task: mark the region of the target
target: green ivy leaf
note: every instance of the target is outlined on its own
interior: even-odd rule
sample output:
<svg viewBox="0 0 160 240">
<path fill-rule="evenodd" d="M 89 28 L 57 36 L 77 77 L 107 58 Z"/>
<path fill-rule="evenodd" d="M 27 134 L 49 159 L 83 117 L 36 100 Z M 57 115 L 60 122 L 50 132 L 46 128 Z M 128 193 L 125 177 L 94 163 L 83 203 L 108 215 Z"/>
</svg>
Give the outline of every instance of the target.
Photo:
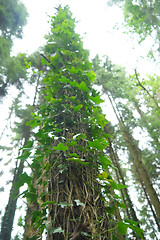
<svg viewBox="0 0 160 240">
<path fill-rule="evenodd" d="M 73 68 L 69 69 L 69 72 L 73 74 L 77 74 L 79 71 L 79 69 L 76 69 L 76 68 L 72 66 L 72 67 Z"/>
<path fill-rule="evenodd" d="M 74 157 L 80 158 L 79 157 L 77 153 L 70 153 L 69 156 Z"/>
<path fill-rule="evenodd" d="M 83 203 L 78 199 L 77 200 L 73 200 L 75 201 L 77 206 L 83 206 L 84 208 L 85 204 Z"/>
<path fill-rule="evenodd" d="M 90 71 L 86 74 L 93 83 L 96 79 L 95 74 L 93 71 L 92 71 Z"/>
<path fill-rule="evenodd" d="M 76 140 L 85 139 L 86 137 L 86 135 L 82 133 L 79 133 L 73 136 L 74 141 L 76 138 Z"/>
<path fill-rule="evenodd" d="M 142 234 L 143 232 L 144 231 L 137 226 L 131 225 L 127 226 L 134 231 L 139 237 L 143 238 L 143 235 Z"/>
<path fill-rule="evenodd" d="M 77 141 L 73 141 L 73 140 L 70 142 L 66 144 L 69 146 L 73 146 L 77 145 Z"/>
<path fill-rule="evenodd" d="M 72 205 L 74 204 L 70 203 L 61 202 L 57 205 L 60 206 L 63 208 L 70 206 L 74 206 Z"/>
<path fill-rule="evenodd" d="M 58 80 L 61 81 L 63 83 L 69 83 L 71 81 L 69 79 L 63 76 Z"/>
<path fill-rule="evenodd" d="M 107 178 L 111 175 L 109 173 L 104 171 L 105 172 L 100 173 L 98 176 L 98 177 L 100 180 L 104 180 L 109 179 Z"/>
<path fill-rule="evenodd" d="M 74 96 L 69 97 L 65 95 L 65 98 L 73 101 L 73 99 L 74 101 L 76 97 Z"/>
<path fill-rule="evenodd" d="M 89 90 L 89 89 L 84 81 L 82 81 L 78 87 L 81 91 L 85 91 L 88 92 Z"/>
<path fill-rule="evenodd" d="M 79 83 L 74 80 L 75 81 L 70 82 L 70 85 L 77 88 L 79 87 Z"/>
<path fill-rule="evenodd" d="M 126 224 L 122 222 L 117 222 L 118 230 L 122 235 L 126 235 L 128 227 L 128 224 Z"/>
<path fill-rule="evenodd" d="M 56 146 L 52 148 L 55 150 L 57 150 L 64 151 L 64 152 L 68 150 L 68 147 L 63 144 L 64 143 L 60 143 Z"/>
<path fill-rule="evenodd" d="M 104 126 L 109 122 L 106 120 L 104 115 L 99 113 L 99 108 L 98 107 L 94 107 L 93 110 L 93 112 L 97 121 L 98 124 L 103 128 L 104 128 Z"/>
<path fill-rule="evenodd" d="M 56 204 L 58 202 L 54 201 L 44 201 L 46 202 L 42 203 L 41 207 L 48 206 L 50 204 Z"/>
<path fill-rule="evenodd" d="M 60 227 L 56 228 L 53 228 L 49 230 L 50 234 L 59 233 L 63 233 L 65 231 Z"/>
<path fill-rule="evenodd" d="M 82 235 L 89 237 L 91 237 L 91 235 L 86 232 L 81 232 Z"/>
<path fill-rule="evenodd" d="M 112 163 L 110 159 L 106 156 L 100 155 L 99 157 L 99 161 L 101 164 L 103 169 L 106 170 L 107 170 L 108 166 L 111 165 L 112 165 Z"/>
<path fill-rule="evenodd" d="M 117 185 L 120 191 L 120 189 L 128 188 L 128 186 L 121 184 L 117 184 Z"/>
<path fill-rule="evenodd" d="M 137 227 L 138 223 L 138 222 L 131 220 L 127 219 L 123 220 L 127 223 L 128 223 L 132 225 L 136 225 Z"/>
<path fill-rule="evenodd" d="M 77 107 L 72 106 L 72 107 L 74 111 L 75 112 L 80 111 L 80 109 L 84 106 L 81 104 L 79 105 L 75 106 Z"/>
<path fill-rule="evenodd" d="M 87 165 L 90 163 L 86 162 L 85 163 L 85 159 L 77 158 L 78 157 L 74 157 L 70 158 L 67 158 L 67 161 L 72 161 L 77 162 L 81 164 L 86 166 Z"/>
<path fill-rule="evenodd" d="M 29 185 L 33 180 L 32 177 L 28 176 L 28 175 L 25 171 L 24 173 L 20 175 L 19 179 L 16 183 L 15 181 L 15 185 L 18 189 L 26 183 Z"/>
<path fill-rule="evenodd" d="M 126 207 L 125 203 L 119 203 L 118 206 L 119 207 L 126 209 Z"/>
<path fill-rule="evenodd" d="M 96 97 L 91 96 L 89 97 L 95 104 L 99 104 L 103 102 L 105 101 L 101 99 L 100 96 L 96 96 Z"/>
<path fill-rule="evenodd" d="M 89 147 L 95 148 L 95 149 L 103 151 L 101 150 L 105 149 L 108 145 L 108 141 L 107 143 L 106 139 L 102 139 L 101 141 L 98 139 L 97 139 L 93 141 L 88 141 Z"/>
</svg>

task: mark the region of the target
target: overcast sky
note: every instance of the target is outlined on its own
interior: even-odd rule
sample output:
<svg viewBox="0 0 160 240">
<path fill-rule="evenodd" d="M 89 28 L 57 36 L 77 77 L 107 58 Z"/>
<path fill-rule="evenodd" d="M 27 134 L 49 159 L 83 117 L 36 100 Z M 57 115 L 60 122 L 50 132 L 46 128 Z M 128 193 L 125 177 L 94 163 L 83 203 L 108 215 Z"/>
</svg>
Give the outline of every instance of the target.
<svg viewBox="0 0 160 240">
<path fill-rule="evenodd" d="M 45 43 L 44 39 L 44 35 L 47 34 L 50 28 L 48 15 L 54 15 L 56 6 L 61 2 L 64 5 L 69 5 L 74 17 L 78 21 L 76 30 L 84 37 L 84 47 L 90 51 L 90 57 L 93 58 L 97 53 L 101 56 L 108 55 L 114 63 L 124 66 L 128 72 L 133 72 L 133 69 L 137 68 L 139 72 L 153 74 L 156 70 L 158 73 L 158 68 L 156 69 L 154 64 L 148 61 L 146 58 L 148 51 L 153 43 L 150 39 L 142 43 L 141 46 L 137 44 L 138 41 L 136 35 L 129 36 L 129 35 L 123 33 L 125 29 L 122 27 L 123 19 L 122 10 L 115 6 L 111 7 L 107 7 L 107 0 L 61 0 L 63 1 L 55 0 L 23 0 L 23 1 L 27 8 L 29 14 L 28 23 L 24 30 L 24 36 L 23 40 L 16 40 L 15 45 L 13 49 L 15 53 L 20 51 L 30 53 L 36 50 Z"/>
</svg>

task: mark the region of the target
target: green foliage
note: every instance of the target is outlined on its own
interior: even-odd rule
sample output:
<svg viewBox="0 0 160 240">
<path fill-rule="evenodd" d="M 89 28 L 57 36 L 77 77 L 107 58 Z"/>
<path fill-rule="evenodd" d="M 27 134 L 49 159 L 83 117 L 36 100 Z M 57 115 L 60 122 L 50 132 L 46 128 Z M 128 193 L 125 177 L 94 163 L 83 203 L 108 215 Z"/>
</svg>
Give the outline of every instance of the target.
<svg viewBox="0 0 160 240">
<path fill-rule="evenodd" d="M 0 36 L 0 57 L 1 55 L 0 60 L 0 65 L 4 65 L 4 62 L 5 64 L 7 59 L 10 55 L 10 50 L 12 46 L 12 42 L 11 40 L 6 38 L 2 36 Z"/>
<path fill-rule="evenodd" d="M 22 79 L 26 77 L 24 66 L 22 63 L 22 58 L 19 54 L 17 57 L 10 57 L 10 53 L 12 45 L 12 41 L 13 37 L 23 38 L 22 37 L 22 30 L 24 25 L 26 24 L 27 12 L 25 7 L 22 3 L 17 0 L 11 1 L 13 0 L 1 0 L 0 5 L 0 32 L 1 30 L 0 37 L 0 76 L 1 76 L 0 81 L 0 96 L 4 96 L 6 94 L 8 85 L 11 84 L 15 84 L 19 89 L 22 85 L 20 81 L 20 77 Z"/>
<path fill-rule="evenodd" d="M 11 38 L 13 36 L 20 38 L 22 37 L 22 29 L 23 27 L 26 23 L 27 12 L 25 7 L 23 3 L 22 3 L 17 0 L 11 1 L 13 0 L 1 0 L 0 9 L 0 29 L 3 36 Z"/>
<path fill-rule="evenodd" d="M 135 1 L 133 0 L 109 0 L 109 3 L 114 4 L 122 3 L 124 13 L 124 17 L 126 24 L 132 32 L 134 32 L 138 33 L 140 37 L 140 41 L 142 41 L 148 37 L 146 36 L 152 36 L 158 44 L 158 49 L 156 50 L 160 51 L 160 35 L 159 31 L 160 17 L 160 4 L 159 0 L 152 1 L 152 0 Z"/>
</svg>

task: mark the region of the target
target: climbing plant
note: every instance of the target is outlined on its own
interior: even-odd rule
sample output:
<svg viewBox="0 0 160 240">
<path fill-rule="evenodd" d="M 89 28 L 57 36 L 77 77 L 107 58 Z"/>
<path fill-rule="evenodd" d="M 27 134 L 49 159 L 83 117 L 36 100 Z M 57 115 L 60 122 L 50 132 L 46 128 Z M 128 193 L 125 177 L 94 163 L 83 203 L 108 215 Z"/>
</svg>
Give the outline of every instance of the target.
<svg viewBox="0 0 160 240">
<path fill-rule="evenodd" d="M 115 182 L 110 173 L 114 171 L 111 160 L 106 156 L 105 150 L 109 145 L 107 133 L 102 130 L 108 122 L 105 118 L 99 105 L 103 101 L 98 92 L 91 86 L 96 77 L 92 70 L 92 65 L 88 59 L 89 53 L 83 49 L 83 44 L 81 38 L 75 31 L 75 21 L 68 7 L 63 8 L 59 7 L 56 16 L 51 18 L 51 31 L 47 37 L 47 43 L 43 54 L 41 54 L 43 64 L 48 66 L 48 72 L 44 73 L 43 83 L 44 87 L 41 92 L 39 110 L 32 114 L 33 120 L 28 123 L 29 126 L 36 129 L 35 139 L 30 141 L 21 157 L 21 161 L 29 161 L 32 172 L 31 176 L 24 171 L 17 183 L 18 188 L 27 182 L 28 188 L 23 194 L 23 197 L 27 197 L 28 207 L 26 219 L 24 239 L 40 239 L 42 234 L 46 229 L 47 239 L 54 239 L 58 240 L 67 239 L 124 239 L 128 228 L 136 231 L 137 235 L 142 236 L 142 230 L 137 227 L 138 222 L 127 220 L 122 221 L 118 208 L 125 207 L 119 196 L 115 191 L 127 187 Z"/>
</svg>

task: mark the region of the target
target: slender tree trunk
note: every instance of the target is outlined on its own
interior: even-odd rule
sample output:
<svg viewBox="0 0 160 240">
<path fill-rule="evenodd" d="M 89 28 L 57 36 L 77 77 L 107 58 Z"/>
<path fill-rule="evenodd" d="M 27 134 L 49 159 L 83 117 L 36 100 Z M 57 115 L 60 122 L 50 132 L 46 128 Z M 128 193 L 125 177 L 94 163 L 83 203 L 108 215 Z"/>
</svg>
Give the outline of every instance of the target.
<svg viewBox="0 0 160 240">
<path fill-rule="evenodd" d="M 117 154 L 113 148 L 110 140 L 109 153 L 110 155 L 114 165 L 116 168 L 116 174 L 118 182 L 124 185 L 126 185 L 124 178 L 124 176 L 121 169 L 119 162 L 119 159 Z M 128 192 L 127 188 L 125 188 L 121 190 L 121 192 L 124 202 L 125 203 L 127 207 L 126 208 L 126 212 L 129 219 L 133 220 L 138 222 L 138 217 L 137 219 L 136 213 L 133 207 L 133 204 L 128 193 Z"/>
<path fill-rule="evenodd" d="M 129 195 L 128 190 L 127 188 L 123 188 L 125 189 L 121 189 L 121 194 L 124 202 L 126 206 L 126 213 L 128 217 L 128 219 L 138 222 L 138 225 L 140 228 L 140 224 L 133 206 L 133 204 L 131 200 Z M 116 173 L 117 179 L 120 184 L 126 185 L 123 173 L 119 162 L 119 158 L 117 154 L 113 148 L 112 145 L 111 140 L 109 140 L 109 152 L 111 159 L 113 163 L 116 168 Z M 141 239 L 141 238 L 137 236 L 137 239 Z M 134 234 L 133 232 L 134 236 L 136 236 L 135 233 Z M 145 239 L 144 237 L 143 235 L 143 239 Z"/>
<path fill-rule="evenodd" d="M 18 180 L 20 175 L 22 174 L 24 166 L 24 162 L 22 160 L 19 165 L 15 170 L 15 171 L 14 175 L 10 192 L 9 199 L 7 205 L 5 209 L 5 211 L 4 215 L 2 219 L 1 229 L 0 236 L 0 240 L 9 240 L 11 239 L 11 235 L 13 226 L 14 219 L 17 203 L 17 197 L 19 194 L 19 188 L 18 190 L 16 186 L 15 188 L 15 184 Z M 25 138 L 24 146 L 26 145 L 29 138 L 29 134 L 27 134 Z"/>
<path fill-rule="evenodd" d="M 158 137 L 155 136 L 155 134 L 153 134 L 153 131 L 149 125 L 146 119 L 144 112 L 141 110 L 139 105 L 137 101 L 133 100 L 134 105 L 140 116 L 144 126 L 147 130 L 151 138 L 154 140 L 154 144 L 158 147 L 160 147 L 160 142 L 158 138 Z"/>
<path fill-rule="evenodd" d="M 136 169 L 138 176 L 144 184 L 149 197 L 155 209 L 157 217 L 157 221 L 159 221 L 160 219 L 160 202 L 158 198 L 158 196 L 154 188 L 150 179 L 147 171 L 142 161 L 142 152 L 138 147 L 136 142 L 133 138 L 130 132 L 126 128 L 124 125 L 124 124 L 120 119 L 114 106 L 111 98 L 108 93 L 108 97 L 111 103 L 117 118 L 119 123 L 120 128 L 122 132 L 124 138 L 127 144 L 128 150 L 129 150 L 133 160 L 134 165 Z"/>
<path fill-rule="evenodd" d="M 141 183 L 141 185 L 142 187 L 146 198 L 149 206 L 151 210 L 153 216 L 155 220 L 157 227 L 160 233 L 160 223 L 159 223 L 154 209 L 151 202 L 149 197 L 147 193 L 143 182 L 142 183 L 140 178 L 139 180 Z"/>
</svg>

